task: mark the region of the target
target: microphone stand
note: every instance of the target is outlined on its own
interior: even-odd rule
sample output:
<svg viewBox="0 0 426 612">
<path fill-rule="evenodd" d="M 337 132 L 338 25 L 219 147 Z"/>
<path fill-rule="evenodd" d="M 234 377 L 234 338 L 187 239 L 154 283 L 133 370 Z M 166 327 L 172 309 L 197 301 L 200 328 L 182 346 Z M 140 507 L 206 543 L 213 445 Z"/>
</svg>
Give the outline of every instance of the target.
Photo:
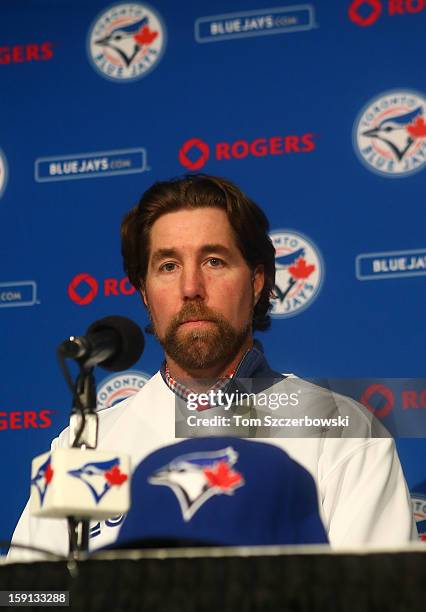
<svg viewBox="0 0 426 612">
<path fill-rule="evenodd" d="M 73 387 L 73 402 L 70 419 L 70 444 L 71 448 L 90 449 L 95 449 L 97 445 L 98 429 L 98 416 L 96 412 L 96 385 L 92 366 L 83 361 L 78 360 L 80 371 Z M 69 516 L 68 520 L 69 542 L 70 554 L 74 560 L 78 559 L 80 553 L 87 553 L 89 549 L 89 529 L 90 523 L 89 519 Z M 70 383 L 70 377 L 64 359 L 60 356 L 61 365 L 66 372 L 66 379 Z"/>
<path fill-rule="evenodd" d="M 103 367 L 114 371 L 125 369 L 137 361 L 142 353 L 144 345 L 143 334 L 137 325 L 125 317 L 111 316 L 100 320 L 90 326 L 85 336 L 79 337 L 71 336 L 58 346 L 57 355 L 62 371 L 73 398 L 69 429 L 70 435 L 69 442 L 71 448 L 88 449 L 96 449 L 98 436 L 98 416 L 96 412 L 96 387 L 93 372 L 95 366 L 104 363 Z M 89 517 L 68 516 L 70 554 L 76 560 L 81 552 L 87 553 L 89 546 Z M 74 383 L 66 364 L 66 358 L 74 359 L 79 367 L 79 373 Z"/>
</svg>

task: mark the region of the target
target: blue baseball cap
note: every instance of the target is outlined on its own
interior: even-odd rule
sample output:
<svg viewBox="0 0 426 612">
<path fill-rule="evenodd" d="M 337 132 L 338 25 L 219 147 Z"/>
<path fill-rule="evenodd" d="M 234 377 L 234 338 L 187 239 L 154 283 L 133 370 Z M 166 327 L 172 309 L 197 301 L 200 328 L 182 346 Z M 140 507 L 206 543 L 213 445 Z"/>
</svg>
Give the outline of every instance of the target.
<svg viewBox="0 0 426 612">
<path fill-rule="evenodd" d="M 116 543 L 107 548 L 127 548 L 162 545 L 215 545 L 228 546 L 318 544 L 329 543 L 319 515 L 316 486 L 311 475 L 281 449 L 271 444 L 230 437 L 191 438 L 159 449 L 146 457 L 135 470 L 132 479 L 132 506 L 121 528 Z"/>
</svg>

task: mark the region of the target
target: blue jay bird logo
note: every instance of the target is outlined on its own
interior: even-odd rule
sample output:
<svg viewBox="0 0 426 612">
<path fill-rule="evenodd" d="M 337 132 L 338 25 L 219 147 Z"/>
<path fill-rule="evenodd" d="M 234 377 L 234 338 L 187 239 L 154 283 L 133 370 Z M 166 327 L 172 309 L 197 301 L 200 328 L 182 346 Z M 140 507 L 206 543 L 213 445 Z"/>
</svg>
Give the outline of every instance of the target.
<svg viewBox="0 0 426 612">
<path fill-rule="evenodd" d="M 292 316 L 302 310 L 310 304 L 320 289 L 323 275 L 323 262 L 318 250 L 308 238 L 295 231 L 274 231 L 270 236 L 276 251 L 276 277 L 274 289 L 275 297 L 270 315 L 279 317 Z"/>
<path fill-rule="evenodd" d="M 296 282 L 298 277 L 303 277 L 304 270 L 306 270 L 306 274 L 305 278 L 311 274 L 315 270 L 315 266 L 306 266 L 305 255 L 306 251 L 303 247 L 287 255 L 282 255 L 275 258 L 276 264 L 276 268 L 279 270 L 293 270 L 294 273 L 289 276 L 287 285 L 288 286 L 282 289 L 277 285 L 275 285 L 274 290 L 280 302 L 283 302 L 286 296 Z M 302 275 L 298 274 L 299 269 Z"/>
<path fill-rule="evenodd" d="M 183 519 L 188 522 L 192 517 L 208 499 L 216 495 L 232 495 L 236 489 L 244 485 L 244 479 L 241 473 L 233 469 L 239 455 L 231 446 L 221 450 L 216 451 L 193 453 L 179 456 L 162 468 L 154 473 L 148 480 L 149 484 L 167 486 L 174 492 L 181 508 Z"/>
<path fill-rule="evenodd" d="M 43 506 L 44 500 L 48 487 L 52 480 L 54 473 L 54 471 L 51 466 L 51 456 L 49 455 L 45 462 L 39 467 L 35 475 L 31 480 L 31 486 L 35 486 L 39 494 L 40 500 L 40 506 Z"/>
<path fill-rule="evenodd" d="M 405 176 L 421 170 L 426 165 L 426 105 L 424 97 L 419 94 L 408 91 L 397 91 L 382 95 L 368 103 L 359 116 L 354 125 L 353 139 L 355 150 L 362 163 L 375 172 L 385 176 Z"/>
<path fill-rule="evenodd" d="M 164 50 L 165 44 L 165 27 L 159 15 L 152 9 L 145 5 L 137 3 L 126 3 L 113 6 L 100 14 L 95 21 L 89 33 L 88 42 L 88 49 L 89 57 L 98 71 L 105 77 L 111 80 L 133 80 L 143 76 L 157 64 Z"/>
<path fill-rule="evenodd" d="M 380 140 L 388 146 L 396 158 L 401 161 L 415 142 L 417 137 L 426 136 L 426 124 L 424 120 L 422 107 L 419 107 L 410 112 L 388 117 L 382 120 L 377 127 L 366 130 L 362 134 L 366 136 Z"/>
<path fill-rule="evenodd" d="M 113 486 L 120 486 L 128 479 L 128 475 L 120 472 L 120 459 L 117 457 L 111 460 L 100 462 L 90 462 L 86 463 L 80 468 L 68 471 L 67 473 L 72 476 L 81 480 L 88 487 L 94 498 L 97 505 Z"/>
<path fill-rule="evenodd" d="M 151 43 L 158 36 L 158 32 L 151 32 L 148 23 L 148 17 L 144 18 L 132 24 L 125 26 L 118 26 L 105 36 L 95 41 L 95 44 L 109 48 L 119 55 L 128 68 L 142 47 Z"/>
</svg>

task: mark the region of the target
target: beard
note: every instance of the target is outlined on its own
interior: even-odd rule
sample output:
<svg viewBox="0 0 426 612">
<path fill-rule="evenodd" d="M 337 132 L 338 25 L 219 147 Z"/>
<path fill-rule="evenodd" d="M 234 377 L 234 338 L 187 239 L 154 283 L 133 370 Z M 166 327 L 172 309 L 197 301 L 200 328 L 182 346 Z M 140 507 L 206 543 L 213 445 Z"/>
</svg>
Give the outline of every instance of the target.
<svg viewBox="0 0 426 612">
<path fill-rule="evenodd" d="M 158 339 L 165 351 L 179 366 L 187 371 L 205 369 L 229 363 L 233 360 L 251 333 L 251 320 L 240 330 L 235 330 L 229 322 L 220 314 L 207 307 L 200 301 L 192 301 L 185 304 L 177 315 L 172 319 L 167 328 L 164 337 L 160 338 L 155 331 Z M 208 326 L 186 330 L 180 327 L 184 322 L 195 319 L 211 322 Z"/>
</svg>

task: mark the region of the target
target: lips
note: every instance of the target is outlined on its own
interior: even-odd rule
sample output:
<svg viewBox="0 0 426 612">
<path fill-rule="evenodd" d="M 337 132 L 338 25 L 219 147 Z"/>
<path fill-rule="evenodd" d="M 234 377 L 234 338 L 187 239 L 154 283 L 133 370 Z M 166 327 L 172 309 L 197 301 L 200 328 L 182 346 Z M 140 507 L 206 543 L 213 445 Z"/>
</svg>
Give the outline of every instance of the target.
<svg viewBox="0 0 426 612">
<path fill-rule="evenodd" d="M 200 324 L 209 322 L 213 322 L 212 321 L 204 319 L 189 319 L 182 322 L 181 325 L 190 324 Z"/>
<path fill-rule="evenodd" d="M 214 323 L 214 321 L 203 319 L 190 319 L 183 321 L 180 325 L 180 327 L 191 328 L 203 327 L 207 324 L 210 323 Z"/>
</svg>

